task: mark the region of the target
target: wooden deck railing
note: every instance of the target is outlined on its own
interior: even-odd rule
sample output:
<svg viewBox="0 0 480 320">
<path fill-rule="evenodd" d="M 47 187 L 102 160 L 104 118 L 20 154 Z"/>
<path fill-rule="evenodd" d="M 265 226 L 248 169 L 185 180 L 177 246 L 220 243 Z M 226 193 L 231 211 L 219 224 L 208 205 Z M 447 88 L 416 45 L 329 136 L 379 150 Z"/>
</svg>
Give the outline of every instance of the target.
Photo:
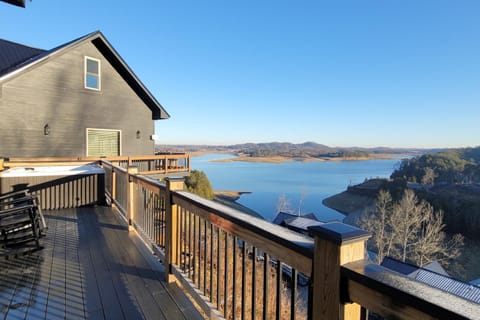
<svg viewBox="0 0 480 320">
<path fill-rule="evenodd" d="M 480 319 L 480 305 L 431 287 L 367 262 L 365 258 L 365 242 L 370 234 L 357 228 L 340 223 L 330 223 L 310 229 L 314 239 L 285 229 L 184 191 L 182 180 L 168 179 L 166 184 L 145 177 L 136 173 L 137 169 L 131 168 L 128 172 L 107 161 L 101 161 L 107 176 L 105 180 L 106 194 L 130 224 L 167 266 L 168 280 L 179 282 L 210 318 L 247 319 L 366 319 L 367 310 L 396 319 Z"/>
<path fill-rule="evenodd" d="M 117 207 L 120 214 L 166 265 L 168 281 L 176 281 L 184 288 L 210 318 L 247 319 L 365 319 L 368 310 L 392 319 L 480 319 L 480 305 L 431 287 L 373 264 L 365 260 L 365 242 L 370 234 L 357 228 L 340 223 L 332 223 L 310 228 L 313 239 L 184 191 L 182 179 L 167 178 L 166 184 L 139 174 L 138 167 L 125 167 L 124 160 L 114 159 L 114 163 L 101 159 L 97 161 L 105 170 L 104 179 L 99 179 L 97 189 L 104 188 L 107 202 Z M 52 159 L 41 163 L 37 160 L 6 161 L 5 165 L 12 166 L 22 163 L 31 166 L 63 164 L 69 159 Z M 79 163 L 86 160 L 78 158 Z"/>
<path fill-rule="evenodd" d="M 37 166 L 79 165 L 88 163 L 97 162 L 102 160 L 110 162 L 125 169 L 131 166 L 137 167 L 139 173 L 144 175 L 153 174 L 165 174 L 190 172 L 190 156 L 186 153 L 169 153 L 167 154 L 162 154 L 142 156 L 126 156 L 104 157 L 74 157 L 52 158 L 14 158 L 0 159 L 0 171 L 6 168 Z"/>
</svg>

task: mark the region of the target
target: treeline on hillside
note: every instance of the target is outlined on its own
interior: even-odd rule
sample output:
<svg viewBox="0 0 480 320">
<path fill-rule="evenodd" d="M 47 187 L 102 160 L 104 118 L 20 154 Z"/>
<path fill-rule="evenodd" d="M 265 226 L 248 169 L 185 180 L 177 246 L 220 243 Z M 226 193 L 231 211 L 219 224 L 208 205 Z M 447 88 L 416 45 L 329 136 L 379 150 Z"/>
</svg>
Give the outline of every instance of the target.
<svg viewBox="0 0 480 320">
<path fill-rule="evenodd" d="M 156 152 L 205 152 L 210 153 L 221 152 L 225 152 L 254 157 L 269 157 L 280 156 L 294 158 L 363 158 L 375 155 L 397 155 L 430 153 L 440 151 L 435 149 L 412 149 L 392 148 L 378 147 L 372 148 L 350 147 L 332 147 L 314 142 L 295 143 L 283 142 L 269 142 L 265 143 L 247 143 L 231 145 L 155 145 Z"/>
<path fill-rule="evenodd" d="M 370 156 L 370 153 L 365 151 L 349 150 L 339 150 L 341 151 L 327 153 L 321 154 L 319 154 L 315 157 L 320 157 L 320 158 L 324 157 L 335 158 L 365 158 Z"/>
<path fill-rule="evenodd" d="M 432 154 L 427 154 L 409 159 L 403 159 L 399 167 L 395 170 L 391 177 L 393 178 L 403 178 L 410 182 L 425 184 L 451 183 L 457 183 L 468 184 L 480 182 L 480 147 L 474 148 L 458 149 Z"/>
<path fill-rule="evenodd" d="M 394 197 L 400 194 L 400 190 L 409 182 L 414 184 L 409 186 L 415 189 L 418 196 L 426 200 L 436 208 L 444 211 L 444 221 L 447 227 L 447 231 L 451 233 L 461 233 L 470 238 L 480 238 L 478 231 L 480 227 L 480 147 L 473 148 L 457 149 L 434 154 L 428 154 L 413 158 L 402 160 L 401 165 L 392 173 L 390 182 L 385 182 L 383 188 L 389 190 Z"/>
<path fill-rule="evenodd" d="M 370 153 L 364 150 L 346 149 L 331 148 L 324 145 L 317 144 L 312 142 L 300 144 L 284 143 L 274 143 L 252 144 L 248 144 L 241 146 L 237 152 L 253 157 L 273 157 L 277 156 L 293 158 L 304 158 L 308 157 L 313 158 L 362 158 L 369 157 Z"/>
</svg>

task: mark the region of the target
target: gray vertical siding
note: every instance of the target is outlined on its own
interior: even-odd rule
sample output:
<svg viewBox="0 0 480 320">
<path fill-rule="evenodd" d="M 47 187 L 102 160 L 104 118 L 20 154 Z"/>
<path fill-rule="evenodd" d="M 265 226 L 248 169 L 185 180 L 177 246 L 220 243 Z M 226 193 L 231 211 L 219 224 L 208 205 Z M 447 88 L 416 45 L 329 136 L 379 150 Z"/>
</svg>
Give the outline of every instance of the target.
<svg viewBox="0 0 480 320">
<path fill-rule="evenodd" d="M 96 48 L 93 44 L 87 42 L 51 57 L 45 61 L 0 85 L 0 157 L 69 157 L 86 156 L 86 128 L 116 129 L 121 131 L 122 155 L 149 155 L 154 153 L 154 142 L 150 140 L 150 135 L 154 133 L 154 124 L 151 111 L 141 100 Z M 101 92 L 84 88 L 84 56 L 101 59 Z M 50 135 L 45 136 L 43 132 L 44 125 L 48 123 L 50 128 Z M 141 133 L 140 139 L 135 138 L 138 129 Z"/>
</svg>

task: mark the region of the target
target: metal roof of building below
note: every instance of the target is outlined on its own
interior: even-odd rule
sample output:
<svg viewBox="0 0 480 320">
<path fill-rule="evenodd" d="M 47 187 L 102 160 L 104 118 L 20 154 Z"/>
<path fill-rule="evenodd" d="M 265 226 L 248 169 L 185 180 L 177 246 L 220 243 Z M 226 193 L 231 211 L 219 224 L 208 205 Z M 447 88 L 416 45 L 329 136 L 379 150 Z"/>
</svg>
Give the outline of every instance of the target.
<svg viewBox="0 0 480 320">
<path fill-rule="evenodd" d="M 438 262 L 433 262 L 424 267 L 415 266 L 415 265 L 403 262 L 389 257 L 385 257 L 381 264 L 384 267 L 394 271 L 405 275 L 410 278 L 436 288 L 476 303 L 480 303 L 480 287 L 453 278 L 448 275 Z"/>
</svg>

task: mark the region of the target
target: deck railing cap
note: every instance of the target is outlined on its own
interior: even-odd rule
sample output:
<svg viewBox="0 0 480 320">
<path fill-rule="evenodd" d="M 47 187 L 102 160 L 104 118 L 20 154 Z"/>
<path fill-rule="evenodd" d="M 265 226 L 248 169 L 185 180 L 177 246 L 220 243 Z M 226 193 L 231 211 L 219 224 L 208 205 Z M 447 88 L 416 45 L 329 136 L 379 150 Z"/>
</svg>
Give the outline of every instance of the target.
<svg viewBox="0 0 480 320">
<path fill-rule="evenodd" d="M 308 231 L 312 236 L 317 237 L 334 242 L 340 245 L 358 241 L 366 240 L 371 237 L 371 233 L 369 232 L 353 226 L 339 222 L 333 222 L 320 225 L 308 227 Z"/>
<path fill-rule="evenodd" d="M 186 179 L 183 177 L 177 176 L 174 176 L 170 177 L 166 177 L 165 180 L 170 181 L 177 182 L 181 181 L 183 181 Z"/>
</svg>

